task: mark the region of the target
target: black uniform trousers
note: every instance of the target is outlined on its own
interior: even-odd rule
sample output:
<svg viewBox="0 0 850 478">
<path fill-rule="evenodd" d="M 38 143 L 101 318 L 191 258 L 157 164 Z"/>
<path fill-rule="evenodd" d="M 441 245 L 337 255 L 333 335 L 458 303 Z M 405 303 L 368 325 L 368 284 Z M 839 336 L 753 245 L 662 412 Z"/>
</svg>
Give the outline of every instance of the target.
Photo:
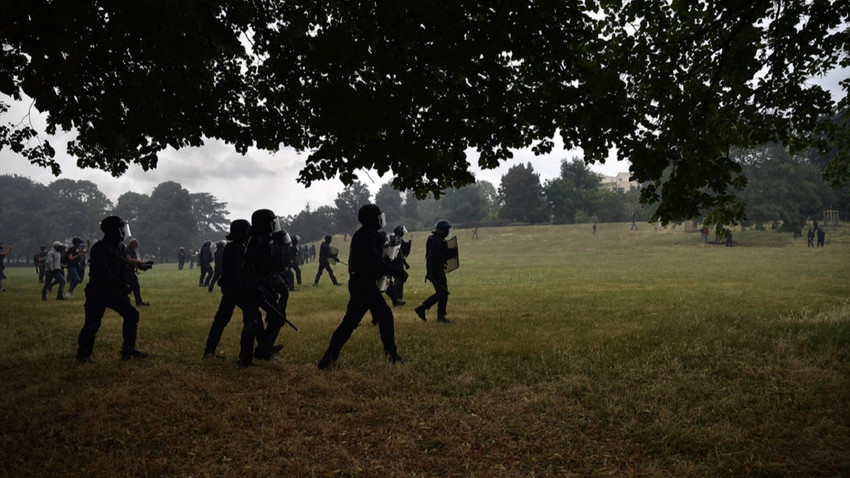
<svg viewBox="0 0 850 478">
<path fill-rule="evenodd" d="M 330 266 L 329 262 L 325 261 L 320 261 L 318 271 L 313 284 L 318 284 L 321 276 L 324 270 L 327 270 L 329 276 L 332 281 L 332 283 L 336 285 L 338 283 L 333 271 Z"/>
<path fill-rule="evenodd" d="M 240 347 L 239 358 L 240 362 L 247 364 L 252 362 L 255 338 L 259 344 L 265 345 L 265 333 L 259 308 L 255 300 L 240 294 L 228 293 L 223 293 L 219 307 L 216 313 L 206 342 L 205 353 L 215 353 L 224 330 L 229 323 L 237 306 L 242 310 L 243 318 L 243 327 L 240 339 Z"/>
<path fill-rule="evenodd" d="M 445 318 L 446 316 L 447 303 L 449 294 L 448 289 L 446 273 L 442 271 L 435 271 L 428 274 L 428 279 L 434 288 L 435 293 L 427 298 L 422 305 L 426 310 L 433 306 L 435 303 L 437 306 L 437 314 L 438 318 Z"/>
<path fill-rule="evenodd" d="M 212 292 L 219 279 L 222 275 L 222 272 L 220 267 L 216 267 L 214 270 L 212 278 L 209 282 L 208 287 L 209 292 Z"/>
<path fill-rule="evenodd" d="M 122 332 L 123 338 L 122 353 L 129 353 L 136 349 L 137 328 L 139 320 L 139 311 L 132 305 L 128 296 L 109 286 L 102 286 L 94 285 L 90 282 L 85 289 L 86 301 L 84 305 L 85 313 L 85 322 L 78 338 L 78 344 L 77 359 L 84 359 L 90 357 L 92 353 L 97 332 L 101 326 L 104 313 L 107 308 L 114 310 L 123 318 Z"/>
<path fill-rule="evenodd" d="M 209 286 L 211 281 L 214 274 L 213 268 L 208 264 L 206 265 L 199 265 L 200 270 L 201 269 L 199 281 L 199 286 Z"/>
<path fill-rule="evenodd" d="M 128 273 L 128 284 L 130 287 L 134 296 L 135 301 L 137 305 L 141 305 L 143 301 L 140 292 L 140 286 L 137 275 L 132 271 Z"/>
<path fill-rule="evenodd" d="M 334 360 L 337 359 L 342 348 L 368 311 L 371 313 L 373 320 L 377 322 L 385 353 L 395 355 L 397 351 L 394 335 L 394 324 L 392 311 L 377 286 L 374 280 L 358 275 L 352 274 L 348 285 L 350 296 L 346 312 L 340 324 L 333 334 L 328 348 L 325 354 Z"/>
<path fill-rule="evenodd" d="M 269 351 L 274 345 L 281 330 L 285 323 L 286 311 L 289 295 L 289 291 L 286 286 L 276 287 L 277 299 L 275 303 L 261 304 L 260 306 L 266 313 L 266 326 L 265 333 L 266 345 Z"/>
</svg>

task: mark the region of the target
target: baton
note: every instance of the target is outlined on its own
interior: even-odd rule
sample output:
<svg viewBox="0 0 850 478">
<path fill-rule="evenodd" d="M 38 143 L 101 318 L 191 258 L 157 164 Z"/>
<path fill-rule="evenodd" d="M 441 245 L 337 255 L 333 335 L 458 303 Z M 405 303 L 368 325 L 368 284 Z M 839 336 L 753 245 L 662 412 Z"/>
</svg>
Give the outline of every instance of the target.
<svg viewBox="0 0 850 478">
<path fill-rule="evenodd" d="M 430 275 L 426 275 L 425 278 L 426 281 L 431 281 L 432 284 L 446 292 L 447 295 L 451 295 L 447 288 L 436 282 L 432 279 Z"/>
<path fill-rule="evenodd" d="M 266 294 L 261 293 L 262 298 L 262 302 L 270 309 L 277 314 L 283 319 L 285 323 L 298 332 L 298 329 L 292 322 L 287 319 L 285 314 L 282 313 L 275 303 L 272 302 L 267 299 Z"/>
</svg>

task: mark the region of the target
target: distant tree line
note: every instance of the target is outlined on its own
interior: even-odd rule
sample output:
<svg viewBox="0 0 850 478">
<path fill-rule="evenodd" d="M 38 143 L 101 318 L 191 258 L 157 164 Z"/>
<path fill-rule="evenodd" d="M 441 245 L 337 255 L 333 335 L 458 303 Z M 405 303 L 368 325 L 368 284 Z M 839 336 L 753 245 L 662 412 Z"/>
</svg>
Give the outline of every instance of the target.
<svg viewBox="0 0 850 478">
<path fill-rule="evenodd" d="M 26 177 L 3 175 L 0 179 L 0 190 L 3 194 L 0 206 L 0 238 L 7 246 L 11 244 L 15 246 L 7 260 L 9 263 L 30 261 L 41 245 L 49 246 L 55 241 L 69 243 L 74 236 L 95 241 L 103 237 L 99 228 L 100 220 L 109 215 L 118 215 L 130 222 L 132 234 L 139 238 L 142 253 L 156 258 L 158 262 L 175 260 L 178 247 L 198 248 L 203 239 L 222 236 L 229 226 L 227 206 L 208 193 L 190 193 L 178 183 L 171 181 L 161 183 L 148 195 L 131 192 L 123 193 L 114 205 L 93 182 L 84 180 L 59 179 L 47 185 L 39 184 Z"/>
<path fill-rule="evenodd" d="M 293 235 L 299 235 L 302 243 L 320 240 L 325 234 L 352 234 L 357 228 L 357 209 L 364 204 L 375 201 L 386 213 L 389 229 L 403 223 L 409 230 L 427 229 L 443 217 L 459 227 L 492 226 L 521 223 L 542 224 L 565 224 L 599 222 L 649 221 L 655 211 L 640 203 L 641 188 L 622 189 L 602 184 L 603 176 L 590 170 L 581 159 L 562 160 L 559 177 L 543 181 L 530 164 L 512 166 L 502 177 L 498 188 L 486 180 L 442 192 L 438 201 L 433 196 L 418 200 L 412 191 L 400 193 L 389 182 L 381 186 L 373 198 L 367 186 L 356 181 L 337 194 L 333 204 L 313 209 L 309 204 L 299 213 L 282 217 L 283 227 Z M 101 235 L 97 225 L 104 216 L 114 213 L 130 221 L 133 233 L 139 236 L 143 253 L 157 256 L 158 261 L 173 261 L 178 248 L 196 249 L 204 239 L 223 238 L 229 226 L 227 205 L 208 193 L 191 193 L 172 180 L 159 184 L 150 195 L 128 192 L 120 196 L 114 205 L 92 182 L 60 179 L 45 186 L 23 176 L 0 176 L 0 241 L 17 245 L 8 261 L 13 262 L 31 258 L 41 244 L 49 245 L 55 240 L 69 242 L 72 237 L 98 239 Z M 822 180 L 822 172 L 830 163 L 831 157 L 811 151 L 791 156 L 781 145 L 771 144 L 757 148 L 737 151 L 732 154 L 747 179 L 747 186 L 734 192 L 745 205 L 743 226 L 798 233 L 807 221 L 820 218 L 824 209 L 838 210 L 842 218 L 850 217 L 850 187 L 836 190 Z"/>
</svg>

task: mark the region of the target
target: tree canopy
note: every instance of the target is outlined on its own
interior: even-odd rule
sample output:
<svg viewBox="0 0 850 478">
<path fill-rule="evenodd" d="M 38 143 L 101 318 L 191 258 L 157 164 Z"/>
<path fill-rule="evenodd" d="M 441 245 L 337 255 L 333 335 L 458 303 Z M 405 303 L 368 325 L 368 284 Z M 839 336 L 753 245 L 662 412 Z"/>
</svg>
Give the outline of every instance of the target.
<svg viewBox="0 0 850 478">
<path fill-rule="evenodd" d="M 611 148 L 632 164 L 632 177 L 643 183 L 642 200 L 659 203 L 656 212 L 665 221 L 692 217 L 712 209 L 714 220 L 736 222 L 745 216 L 735 192 L 747 183 L 729 151 L 774 142 L 796 149 L 811 146 L 838 148 L 828 171 L 839 184 L 848 178 L 848 120 L 823 121 L 849 107 L 846 80 L 843 97 L 836 104 L 824 88 L 810 81 L 836 68 L 850 66 L 850 2 L 822 0 L 681 2 L 665 0 L 633 0 L 558 2 L 453 2 L 261 0 L 174 2 L 14 1 L 0 1 L 0 93 L 19 99 L 26 94 L 48 118 L 45 132 L 17 122 L 0 126 L 0 145 L 26 155 L 33 163 L 60 171 L 51 144 L 40 137 L 62 130 L 77 132 L 66 148 L 79 165 L 122 174 L 130 163 L 153 169 L 162 149 L 199 145 L 207 138 L 223 139 L 244 154 L 250 146 L 273 151 L 285 146 L 310 153 L 298 180 L 307 184 L 335 176 L 352 185 L 357 169 L 392 171 L 397 190 L 415 189 L 419 198 L 473 182 L 467 151 L 476 150 L 480 167 L 494 168 L 517 148 L 531 147 L 538 153 L 551 152 L 557 134 L 567 149 L 582 148 L 585 162 L 605 161 Z"/>
</svg>

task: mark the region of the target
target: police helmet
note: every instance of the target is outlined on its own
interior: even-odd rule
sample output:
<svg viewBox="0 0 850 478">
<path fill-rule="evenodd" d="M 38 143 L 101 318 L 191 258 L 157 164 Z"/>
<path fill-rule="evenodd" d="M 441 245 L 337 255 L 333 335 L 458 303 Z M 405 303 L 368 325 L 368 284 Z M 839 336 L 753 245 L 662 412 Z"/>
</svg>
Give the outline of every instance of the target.
<svg viewBox="0 0 850 478">
<path fill-rule="evenodd" d="M 332 240 L 332 236 L 330 235 L 325 235 L 324 237 L 324 241 L 328 243 L 330 243 Z"/>
<path fill-rule="evenodd" d="M 102 220 L 100 227 L 101 231 L 107 236 L 116 235 L 122 240 L 131 235 L 129 227 L 129 224 L 118 216 L 108 216 Z"/>
<path fill-rule="evenodd" d="M 449 221 L 442 219 L 444 220 L 439 220 L 436 224 L 433 232 L 437 232 L 447 234 L 452 227 L 452 226 L 449 222 Z"/>
<path fill-rule="evenodd" d="M 397 236 L 401 237 L 408 233 L 407 229 L 403 225 L 399 225 L 394 228 L 393 233 Z"/>
<path fill-rule="evenodd" d="M 382 228 L 385 224 L 385 215 L 377 205 L 373 204 L 368 204 L 361 207 L 358 212 L 358 220 L 362 225 L 373 228 L 378 229 Z"/>
<path fill-rule="evenodd" d="M 236 241 L 246 241 L 248 238 L 249 232 L 251 225 L 247 220 L 243 219 L 237 219 L 231 223 L 230 228 L 230 233 L 226 237 L 227 240 Z"/>
<path fill-rule="evenodd" d="M 205 240 L 203 244 L 203 246 L 207 247 L 211 246 L 211 241 L 209 240 Z"/>
<path fill-rule="evenodd" d="M 273 211 L 268 209 L 261 209 L 253 212 L 251 219 L 251 229 L 250 233 L 253 235 L 267 235 L 269 236 L 276 231 L 281 230 L 279 220 Z"/>
</svg>

